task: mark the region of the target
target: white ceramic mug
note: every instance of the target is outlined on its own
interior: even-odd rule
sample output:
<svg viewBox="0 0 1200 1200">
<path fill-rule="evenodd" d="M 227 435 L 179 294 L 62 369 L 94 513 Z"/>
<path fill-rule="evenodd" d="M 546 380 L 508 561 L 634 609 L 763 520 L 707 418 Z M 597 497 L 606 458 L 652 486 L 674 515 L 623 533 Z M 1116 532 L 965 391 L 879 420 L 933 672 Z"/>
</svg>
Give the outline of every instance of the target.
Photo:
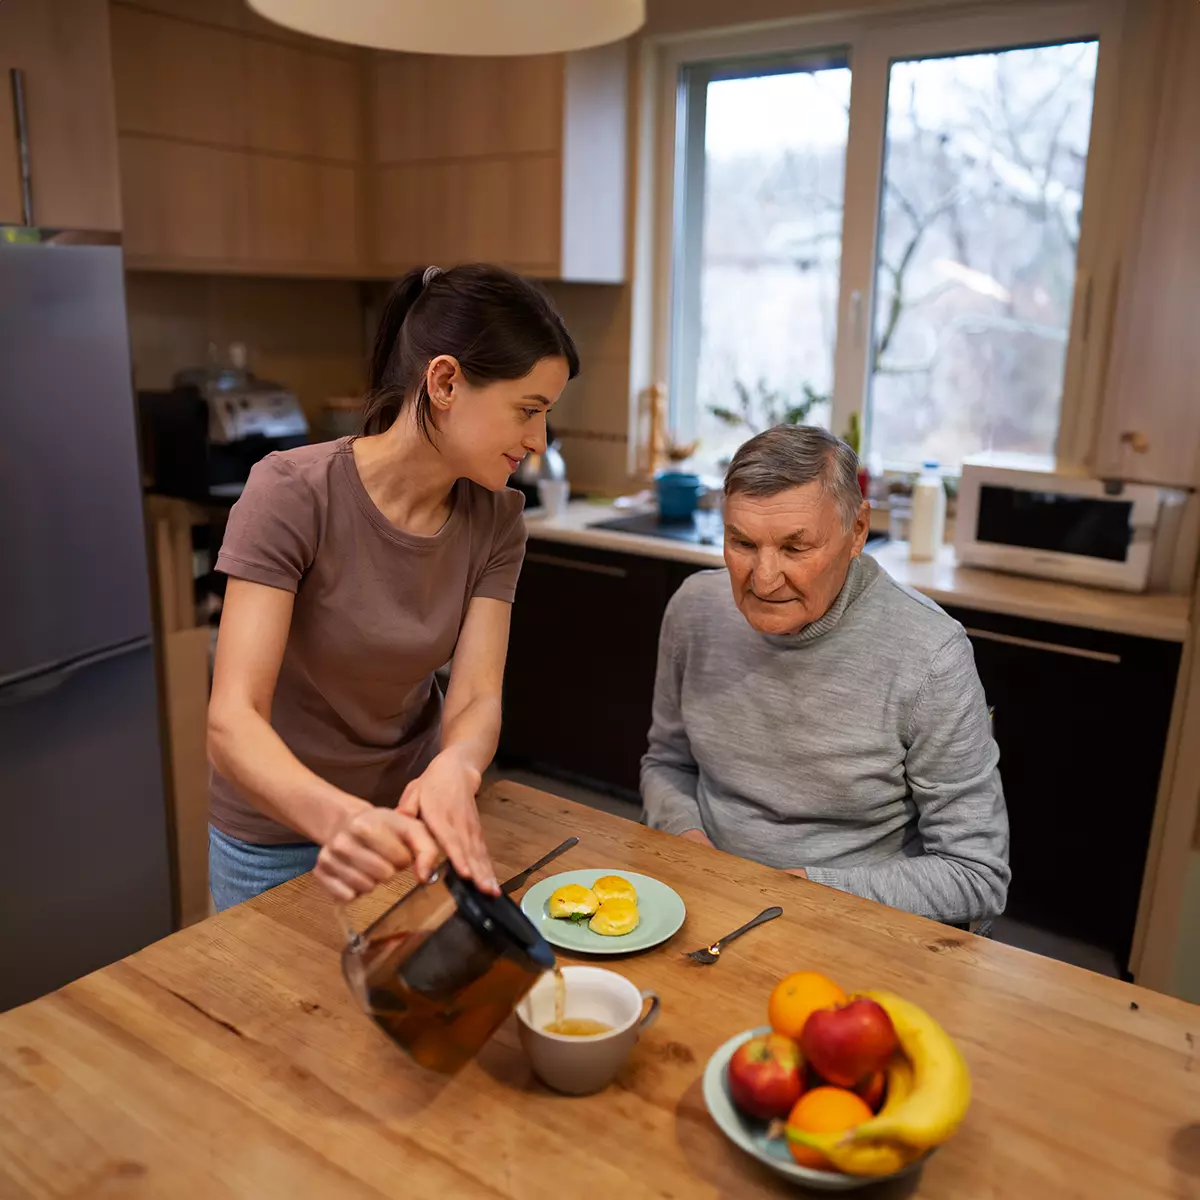
<svg viewBox="0 0 1200 1200">
<path fill-rule="evenodd" d="M 539 1078 L 550 1087 L 567 1094 L 580 1095 L 601 1091 L 616 1077 L 642 1031 L 650 1026 L 659 1014 L 660 998 L 652 991 L 640 991 L 621 975 L 606 969 L 588 966 L 569 966 L 565 967 L 565 1018 L 592 1018 L 612 1027 L 603 1033 L 581 1037 L 548 1033 L 544 1027 L 555 1020 L 556 986 L 553 974 L 543 975 L 517 1007 L 519 1038 Z M 646 1000 L 651 1006 L 643 1013 Z"/>
<path fill-rule="evenodd" d="M 569 490 L 570 486 L 568 480 L 548 480 L 544 479 L 537 482 L 537 488 L 539 501 L 547 517 L 554 518 L 565 512 L 568 504 L 570 495 Z"/>
</svg>

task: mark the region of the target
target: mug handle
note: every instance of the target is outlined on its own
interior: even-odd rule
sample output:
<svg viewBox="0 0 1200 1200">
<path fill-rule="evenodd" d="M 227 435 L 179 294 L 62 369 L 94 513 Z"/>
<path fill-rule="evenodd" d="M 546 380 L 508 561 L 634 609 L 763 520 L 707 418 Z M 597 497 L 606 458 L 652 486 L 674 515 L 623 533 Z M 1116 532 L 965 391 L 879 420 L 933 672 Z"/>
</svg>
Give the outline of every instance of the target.
<svg viewBox="0 0 1200 1200">
<path fill-rule="evenodd" d="M 652 1025 L 660 1014 L 661 1002 L 657 993 L 649 990 L 641 990 L 640 995 L 643 1001 L 650 1000 L 650 1007 L 639 1020 L 637 1026 L 639 1033 L 644 1031 Z"/>
</svg>

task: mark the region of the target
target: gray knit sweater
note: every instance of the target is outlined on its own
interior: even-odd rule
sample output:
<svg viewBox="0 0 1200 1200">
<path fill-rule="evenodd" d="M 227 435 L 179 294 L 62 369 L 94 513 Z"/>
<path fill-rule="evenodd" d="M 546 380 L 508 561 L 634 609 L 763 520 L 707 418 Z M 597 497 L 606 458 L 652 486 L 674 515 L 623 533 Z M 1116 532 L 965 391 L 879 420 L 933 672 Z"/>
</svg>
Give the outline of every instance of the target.
<svg viewBox="0 0 1200 1200">
<path fill-rule="evenodd" d="M 894 907 L 955 923 L 975 920 L 1002 912 L 1009 880 L 1007 816 L 986 705 L 969 640 L 961 626 L 930 601 L 894 582 L 871 558 L 854 559 L 846 583 L 828 613 L 793 636 L 767 636 L 753 631 L 734 603 L 726 571 L 703 572 L 688 579 L 669 604 L 662 627 L 649 749 L 642 764 L 642 792 L 648 824 L 673 834 L 701 828 L 720 849 L 779 868 L 805 867 L 811 879 Z"/>
</svg>

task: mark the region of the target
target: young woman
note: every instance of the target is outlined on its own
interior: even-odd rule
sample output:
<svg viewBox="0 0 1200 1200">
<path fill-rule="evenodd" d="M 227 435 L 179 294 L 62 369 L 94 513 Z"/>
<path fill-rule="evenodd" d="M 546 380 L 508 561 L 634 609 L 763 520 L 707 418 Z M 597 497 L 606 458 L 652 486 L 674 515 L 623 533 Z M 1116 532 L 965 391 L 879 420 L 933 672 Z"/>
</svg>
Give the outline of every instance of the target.
<svg viewBox="0 0 1200 1200">
<path fill-rule="evenodd" d="M 546 414 L 579 366 L 575 345 L 548 297 L 526 280 L 496 267 L 413 270 L 398 283 L 387 304 L 374 345 L 363 435 L 269 455 L 254 467 L 230 518 L 216 567 L 228 575 L 208 721 L 211 764 L 210 882 L 215 906 L 225 909 L 312 868 L 334 898 L 349 901 L 412 862 L 423 879 L 443 852 L 458 872 L 498 894 L 475 803 L 476 790 L 497 746 L 510 609 L 525 548 L 521 495 L 505 486 L 526 452 L 545 450 Z M 454 658 L 445 703 L 433 674 Z"/>
</svg>

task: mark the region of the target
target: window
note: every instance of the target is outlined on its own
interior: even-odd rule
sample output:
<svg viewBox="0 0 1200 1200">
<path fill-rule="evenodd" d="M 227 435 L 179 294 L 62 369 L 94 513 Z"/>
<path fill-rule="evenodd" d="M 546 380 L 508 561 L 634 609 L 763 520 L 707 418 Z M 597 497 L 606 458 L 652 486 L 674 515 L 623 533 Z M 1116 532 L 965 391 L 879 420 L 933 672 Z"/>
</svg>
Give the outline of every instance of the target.
<svg viewBox="0 0 1200 1200">
<path fill-rule="evenodd" d="M 669 298 L 658 317 L 658 359 L 670 382 L 672 426 L 677 441 L 700 440 L 697 466 L 718 471 L 744 438 L 778 420 L 815 421 L 845 435 L 856 416 L 864 431 L 863 453 L 874 466 L 911 470 L 930 458 L 956 472 L 966 456 L 986 449 L 1051 454 L 1081 370 L 1072 370 L 1073 355 L 1083 356 L 1089 297 L 1077 294 L 1095 246 L 1085 233 L 1105 189 L 1085 187 L 1101 58 L 1102 11 L 1082 4 L 823 29 L 811 24 L 760 36 L 761 50 L 722 54 L 718 43 L 665 51 L 671 162 L 664 174 L 671 244 Z"/>
<path fill-rule="evenodd" d="M 800 63 L 717 68 L 702 66 L 686 71 L 683 92 L 687 125 L 677 227 L 681 232 L 675 368 L 672 373 L 690 402 L 676 413 L 681 440 L 700 440 L 704 461 L 711 465 L 728 457 L 759 426 L 788 418 L 826 422 L 830 420 L 851 73 L 843 55 Z"/>
<path fill-rule="evenodd" d="M 869 447 L 876 459 L 908 465 L 932 458 L 955 470 L 966 455 L 989 449 L 1052 454 L 1057 434 L 1072 302 L 1098 45 L 1093 41 L 892 63 L 890 74 L 869 387 Z"/>
</svg>

